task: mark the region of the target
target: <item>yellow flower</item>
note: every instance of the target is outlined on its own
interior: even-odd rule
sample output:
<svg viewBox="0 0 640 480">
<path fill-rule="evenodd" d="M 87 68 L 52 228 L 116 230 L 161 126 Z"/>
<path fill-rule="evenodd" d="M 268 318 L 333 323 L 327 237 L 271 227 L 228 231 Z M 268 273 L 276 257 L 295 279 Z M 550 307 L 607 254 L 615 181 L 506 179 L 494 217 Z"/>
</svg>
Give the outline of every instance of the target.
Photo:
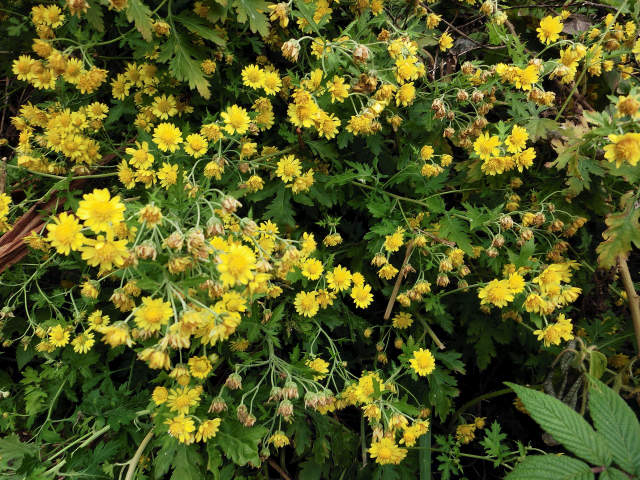
<svg viewBox="0 0 640 480">
<path fill-rule="evenodd" d="M 188 363 L 190 372 L 193 377 L 202 379 L 207 377 L 211 370 L 212 370 L 212 366 L 209 360 L 205 355 L 200 357 L 190 357 Z"/>
<path fill-rule="evenodd" d="M 194 158 L 198 158 L 206 154 L 208 148 L 208 144 L 204 137 L 199 134 L 191 134 L 186 137 L 186 145 L 184 148 L 185 152 L 194 157 Z"/>
<path fill-rule="evenodd" d="M 282 86 L 282 81 L 277 71 L 268 71 L 265 72 L 262 84 L 262 87 L 267 95 L 273 95 L 277 93 L 281 90 Z"/>
<path fill-rule="evenodd" d="M 398 251 L 403 244 L 404 229 L 398 226 L 396 230 L 392 235 L 386 235 L 385 238 L 384 247 L 387 251 L 392 253 Z"/>
<path fill-rule="evenodd" d="M 410 359 L 409 362 L 413 370 L 420 376 L 425 376 L 432 373 L 435 368 L 435 360 L 432 354 L 429 350 L 425 350 L 421 348 L 413 352 L 413 358 Z"/>
<path fill-rule="evenodd" d="M 368 451 L 371 457 L 380 465 L 393 464 L 400 464 L 407 454 L 407 449 L 399 447 L 392 438 L 384 437 L 374 441 Z"/>
<path fill-rule="evenodd" d="M 324 360 L 320 358 L 314 358 L 316 359 L 306 361 L 305 364 L 307 366 L 311 369 L 318 373 L 318 375 L 314 375 L 313 379 L 317 381 L 325 378 L 329 371 L 328 366 L 329 368 L 329 363 Z"/>
<path fill-rule="evenodd" d="M 227 251 L 219 255 L 219 262 L 217 268 L 220 275 L 220 279 L 224 286 L 233 286 L 237 284 L 246 285 L 254 276 L 253 271 L 256 267 L 256 260 L 254 252 L 248 247 L 244 245 L 232 245 Z"/>
<path fill-rule="evenodd" d="M 233 105 L 220 114 L 225 124 L 224 130 L 230 135 L 235 133 L 242 134 L 246 133 L 248 129 L 250 121 L 250 118 L 247 111 L 243 108 L 236 105 Z"/>
<path fill-rule="evenodd" d="M 183 141 L 180 129 L 172 123 L 162 123 L 155 127 L 153 134 L 153 141 L 157 144 L 159 149 L 164 152 L 175 152 Z"/>
<path fill-rule="evenodd" d="M 47 225 L 48 234 L 47 239 L 52 247 L 56 248 L 57 252 L 67 256 L 72 250 L 76 251 L 80 249 L 84 243 L 86 239 L 81 232 L 82 227 L 76 217 L 65 212 L 53 218 L 53 222 Z"/>
<path fill-rule="evenodd" d="M 479 155 L 482 160 L 487 160 L 494 156 L 499 155 L 499 149 L 500 141 L 497 136 L 489 136 L 489 134 L 485 132 L 476 139 L 474 143 L 474 149 L 475 153 Z"/>
<path fill-rule="evenodd" d="M 88 331 L 82 333 L 75 338 L 71 343 L 73 347 L 74 352 L 78 353 L 83 354 L 87 353 L 93 346 L 95 344 L 94 335 L 92 332 Z"/>
<path fill-rule="evenodd" d="M 401 329 L 405 329 L 411 326 L 413 322 L 412 315 L 408 312 L 400 312 L 394 316 L 392 320 L 392 323 L 395 328 Z"/>
<path fill-rule="evenodd" d="M 508 280 L 508 285 L 511 290 L 513 294 L 518 294 L 524 291 L 525 286 L 525 282 L 523 277 L 517 273 L 513 273 L 509 276 Z"/>
<path fill-rule="evenodd" d="M 49 343 L 56 347 L 63 347 L 68 344 L 70 338 L 70 334 L 69 329 L 64 327 L 58 324 L 50 329 L 48 335 Z"/>
<path fill-rule="evenodd" d="M 142 300 L 142 305 L 135 310 L 134 317 L 137 326 L 149 332 L 154 332 L 159 331 L 162 326 L 168 323 L 169 319 L 173 316 L 173 310 L 170 303 L 164 301 L 160 298 L 154 299 L 151 297 L 144 297 Z"/>
<path fill-rule="evenodd" d="M 352 289 L 350 295 L 354 302 L 357 307 L 362 308 L 367 308 L 373 299 L 373 295 L 371 293 L 371 286 L 367 284 L 361 285 L 355 285 Z"/>
<path fill-rule="evenodd" d="M 316 296 L 317 295 L 315 291 L 308 292 L 300 291 L 296 296 L 294 301 L 294 305 L 297 312 L 299 314 L 306 317 L 313 317 L 317 313 L 319 309 L 319 305 Z"/>
<path fill-rule="evenodd" d="M 148 148 L 149 146 L 147 142 L 136 142 L 136 148 L 129 147 L 124 151 L 129 155 L 131 155 L 129 162 L 132 166 L 138 169 L 147 169 L 151 167 L 154 161 L 154 156 L 149 152 Z"/>
<path fill-rule="evenodd" d="M 293 155 L 288 155 L 281 158 L 278 162 L 276 171 L 276 175 L 281 178 L 283 182 L 289 182 L 300 175 L 301 171 L 301 165 L 299 160 Z"/>
<path fill-rule="evenodd" d="M 248 65 L 243 69 L 241 73 L 242 79 L 244 85 L 254 89 L 262 88 L 264 83 L 265 73 L 263 69 L 256 65 Z"/>
<path fill-rule="evenodd" d="M 157 177 L 160 182 L 161 186 L 166 189 L 170 186 L 177 184 L 178 169 L 178 165 L 164 162 L 161 168 L 158 170 Z"/>
<path fill-rule="evenodd" d="M 446 32 L 444 32 L 440 37 L 438 42 L 440 50 L 444 52 L 445 51 L 449 49 L 453 46 L 453 38 Z"/>
<path fill-rule="evenodd" d="M 284 432 L 280 430 L 276 432 L 269 438 L 269 442 L 277 448 L 280 448 L 286 446 L 290 444 L 290 440 L 289 439 L 285 434 Z"/>
<path fill-rule="evenodd" d="M 176 107 L 177 103 L 173 95 L 166 96 L 165 94 L 161 96 L 155 97 L 153 102 L 151 106 L 151 112 L 157 117 L 162 120 L 165 120 L 172 116 L 176 115 L 178 111 Z"/>
<path fill-rule="evenodd" d="M 408 106 L 412 104 L 415 97 L 416 90 L 413 82 L 403 84 L 397 91 L 396 94 L 396 106 Z"/>
<path fill-rule="evenodd" d="M 540 25 L 536 30 L 538 33 L 538 37 L 540 41 L 546 44 L 549 44 L 556 41 L 559 37 L 559 35 L 562 31 L 563 27 L 562 18 L 561 16 L 546 16 L 540 21 Z"/>
<path fill-rule="evenodd" d="M 518 153 L 522 151 L 525 147 L 528 139 L 528 134 L 527 130 L 523 127 L 516 125 L 512 129 L 511 134 L 506 138 L 505 143 L 507 147 L 507 151 L 511 153 Z"/>
<path fill-rule="evenodd" d="M 513 300 L 514 294 L 511 288 L 508 280 L 499 280 L 495 279 L 479 290 L 478 296 L 481 300 L 481 304 L 492 304 L 498 307 L 503 307 Z"/>
<path fill-rule="evenodd" d="M 168 397 L 168 392 L 166 388 L 161 386 L 156 386 L 158 387 L 155 387 L 152 393 L 152 398 L 153 402 L 157 405 L 160 405 L 166 402 Z"/>
<path fill-rule="evenodd" d="M 432 29 L 436 28 L 440 22 L 441 20 L 441 16 L 433 13 L 431 13 L 427 16 L 426 25 L 427 23 L 427 28 Z"/>
<path fill-rule="evenodd" d="M 203 387 L 199 386 L 194 388 L 184 387 L 176 389 L 171 389 L 167 398 L 167 405 L 171 411 L 175 411 L 179 414 L 183 415 L 189 412 L 190 408 L 196 406 L 200 400 L 200 396 Z"/>
<path fill-rule="evenodd" d="M 317 280 L 321 275 L 323 271 L 323 267 L 322 262 L 314 258 L 309 258 L 302 263 L 301 270 L 302 275 L 311 280 Z"/>
<path fill-rule="evenodd" d="M 352 276 L 350 271 L 342 266 L 338 265 L 330 272 L 328 272 L 326 276 L 329 287 L 333 290 L 338 291 L 343 291 L 349 288 L 351 284 Z"/>
<path fill-rule="evenodd" d="M 350 85 L 346 84 L 344 78 L 339 76 L 335 75 L 332 81 L 327 82 L 327 89 L 331 95 L 331 103 L 334 103 L 336 101 L 340 103 L 344 101 L 348 96 Z"/>
<path fill-rule="evenodd" d="M 101 272 L 110 270 L 115 266 L 120 267 L 124 265 L 125 258 L 130 254 L 126 246 L 128 239 L 120 240 L 114 240 L 112 232 L 107 232 L 106 236 L 100 235 L 95 239 L 85 239 L 85 245 L 81 249 L 82 254 L 81 258 L 86 261 L 89 266 L 99 266 Z"/>
<path fill-rule="evenodd" d="M 103 189 L 94 189 L 92 193 L 82 195 L 84 199 L 79 202 L 79 206 L 76 215 L 83 220 L 85 225 L 90 228 L 95 232 L 108 231 L 115 225 L 123 221 L 125 208 L 124 204 L 120 202 L 120 196 L 111 197 L 107 188 Z"/>
<path fill-rule="evenodd" d="M 216 436 L 221 422 L 221 418 L 216 418 L 214 419 L 207 420 L 201 423 L 195 436 L 195 441 L 205 441 Z"/>
<path fill-rule="evenodd" d="M 640 160 L 640 133 L 626 133 L 622 135 L 610 134 L 607 138 L 612 142 L 604 147 L 605 157 L 609 162 L 615 162 L 618 169 L 625 161 L 634 167 Z"/>
<path fill-rule="evenodd" d="M 183 415 L 180 415 L 165 421 L 168 426 L 168 433 L 177 439 L 181 443 L 189 444 L 193 442 L 194 438 L 193 432 L 195 431 L 195 426 L 192 419 Z"/>
</svg>

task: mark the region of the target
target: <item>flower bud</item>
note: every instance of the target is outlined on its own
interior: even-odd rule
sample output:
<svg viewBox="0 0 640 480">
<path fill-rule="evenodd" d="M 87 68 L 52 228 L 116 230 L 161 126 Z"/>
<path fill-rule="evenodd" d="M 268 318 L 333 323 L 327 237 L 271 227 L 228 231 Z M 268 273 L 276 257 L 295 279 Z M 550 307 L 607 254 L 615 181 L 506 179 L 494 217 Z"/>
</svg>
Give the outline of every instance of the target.
<svg viewBox="0 0 640 480">
<path fill-rule="evenodd" d="M 235 390 L 242 389 L 242 380 L 241 376 L 236 373 L 232 373 L 234 374 L 229 375 L 225 383 L 225 386 L 231 390 Z"/>
</svg>

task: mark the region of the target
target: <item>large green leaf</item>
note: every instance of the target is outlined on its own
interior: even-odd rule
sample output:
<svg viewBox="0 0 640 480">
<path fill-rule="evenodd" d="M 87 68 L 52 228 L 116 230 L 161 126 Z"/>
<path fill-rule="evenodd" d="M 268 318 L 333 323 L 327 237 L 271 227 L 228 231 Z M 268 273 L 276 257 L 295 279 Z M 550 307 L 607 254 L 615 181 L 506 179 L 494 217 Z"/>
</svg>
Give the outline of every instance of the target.
<svg viewBox="0 0 640 480">
<path fill-rule="evenodd" d="M 151 10 L 140 0 L 129 0 L 126 11 L 126 15 L 129 22 L 134 22 L 137 29 L 145 40 L 150 42 L 152 39 L 152 31 Z"/>
<path fill-rule="evenodd" d="M 192 447 L 185 445 L 180 445 L 173 462 L 174 468 L 171 478 L 171 480 L 199 480 L 203 478 L 203 473 L 201 467 L 202 463 L 202 459 L 197 450 Z"/>
<path fill-rule="evenodd" d="M 179 15 L 173 17 L 175 19 L 191 32 L 203 38 L 211 41 L 221 46 L 224 46 L 226 42 L 211 25 L 201 18 L 189 12 L 184 12 Z"/>
<path fill-rule="evenodd" d="M 170 70 L 173 76 L 180 81 L 184 81 L 188 82 L 190 88 L 196 88 L 202 97 L 206 99 L 210 98 L 210 87 L 209 83 L 200 67 L 200 61 L 196 59 L 196 54 L 191 46 L 176 32 L 172 32 L 171 36 L 161 49 L 158 61 L 163 62 L 169 61 Z"/>
<path fill-rule="evenodd" d="M 245 427 L 237 421 L 229 420 L 225 420 L 221 425 L 220 430 L 215 438 L 218 445 L 224 453 L 226 457 L 230 459 L 239 466 L 243 466 L 249 463 L 255 466 L 260 464 L 258 445 L 267 432 L 267 429 L 261 426 L 251 427 Z"/>
<path fill-rule="evenodd" d="M 10 468 L 13 470 L 20 467 L 25 456 L 36 455 L 38 448 L 34 445 L 21 442 L 19 438 L 16 434 L 10 434 L 4 438 L 0 438 L 0 471 L 6 471 Z"/>
<path fill-rule="evenodd" d="M 601 382 L 595 379 L 590 379 L 589 400 L 590 415 L 595 427 L 611 450 L 615 463 L 624 470 L 631 473 L 640 473 L 640 424 L 635 414 L 626 402 L 614 391 Z"/>
<path fill-rule="evenodd" d="M 549 395 L 518 385 L 507 383 L 516 393 L 533 419 L 547 432 L 552 435 L 554 439 L 576 455 L 594 464 L 608 466 L 611 462 L 611 453 L 606 443 L 593 429 L 582 416 L 559 400 Z"/>
<path fill-rule="evenodd" d="M 590 480 L 594 479 L 594 474 L 589 465 L 579 460 L 570 457 L 547 454 L 549 455 L 528 456 L 524 459 L 522 463 L 518 464 L 515 469 L 506 476 L 504 480 Z"/>
<path fill-rule="evenodd" d="M 258 32 L 265 38 L 269 32 L 269 22 L 267 16 L 263 13 L 268 10 L 268 4 L 263 0 L 236 0 L 233 4 L 237 14 L 237 21 L 240 23 L 245 23 L 248 18 L 251 31 L 255 33 Z"/>
<path fill-rule="evenodd" d="M 634 209 L 630 212 L 615 213 L 608 215 L 605 222 L 608 227 L 602 234 L 605 241 L 599 244 L 596 250 L 599 255 L 598 262 L 601 267 L 609 268 L 615 266 L 618 255 L 625 254 L 631 250 L 633 244 L 640 249 L 640 209 Z"/>
</svg>

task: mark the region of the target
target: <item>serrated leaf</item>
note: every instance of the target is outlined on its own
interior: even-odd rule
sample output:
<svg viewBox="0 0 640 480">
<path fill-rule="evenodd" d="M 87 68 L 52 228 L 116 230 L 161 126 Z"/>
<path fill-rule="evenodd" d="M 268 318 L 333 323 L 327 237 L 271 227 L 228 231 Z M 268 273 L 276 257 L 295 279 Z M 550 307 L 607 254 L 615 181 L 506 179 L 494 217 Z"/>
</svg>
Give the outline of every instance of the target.
<svg viewBox="0 0 640 480">
<path fill-rule="evenodd" d="M 173 56 L 169 55 L 170 60 L 169 65 L 171 72 L 176 79 L 188 82 L 190 88 L 196 88 L 202 97 L 206 99 L 210 98 L 210 87 L 209 83 L 200 67 L 200 62 L 194 59 L 189 47 L 184 42 L 182 38 L 174 31 L 170 41 L 165 44 L 165 57 L 166 51 L 172 49 Z"/>
<path fill-rule="evenodd" d="M 589 465 L 579 460 L 570 457 L 553 455 L 549 455 L 529 456 L 504 478 L 507 480 L 594 480 L 594 475 Z"/>
<path fill-rule="evenodd" d="M 596 251 L 598 254 L 598 262 L 601 267 L 608 268 L 615 266 L 619 255 L 623 255 L 630 251 L 633 245 L 640 249 L 640 209 L 634 209 L 630 212 L 614 213 L 607 216 L 605 222 L 608 227 L 602 234 L 604 241 L 597 246 Z"/>
<path fill-rule="evenodd" d="M 100 32 L 104 32 L 104 28 L 103 13 L 102 8 L 99 4 L 94 1 L 89 2 L 90 7 L 85 14 L 87 21 L 91 27 Z"/>
<path fill-rule="evenodd" d="M 623 472 L 617 469 L 607 469 L 599 475 L 598 480 L 629 480 L 629 476 Z"/>
<path fill-rule="evenodd" d="M 547 132 L 557 127 L 559 125 L 554 120 L 547 118 L 533 117 L 526 126 L 531 141 L 537 141 L 538 139 L 546 137 Z"/>
<path fill-rule="evenodd" d="M 202 469 L 200 468 L 202 464 L 202 459 L 199 453 L 194 448 L 184 445 L 180 445 L 173 461 L 174 469 L 170 480 L 199 480 L 203 478 Z"/>
<path fill-rule="evenodd" d="M 611 453 L 606 443 L 593 429 L 581 415 L 558 399 L 541 392 L 507 382 L 507 385 L 513 389 L 521 400 L 533 419 L 558 442 L 579 457 L 595 464 L 608 466 L 611 462 Z"/>
<path fill-rule="evenodd" d="M 278 224 L 295 225 L 295 220 L 292 214 L 291 201 L 290 203 L 291 192 L 283 187 L 279 190 L 274 198 L 265 211 L 264 218 L 272 220 Z"/>
<path fill-rule="evenodd" d="M 440 228 L 439 233 L 443 238 L 455 242 L 459 248 L 460 248 L 468 254 L 472 254 L 472 246 L 470 238 L 468 234 L 469 228 L 463 221 L 455 217 L 447 215 L 440 220 Z"/>
<path fill-rule="evenodd" d="M 250 463 L 256 467 L 260 464 L 258 445 L 262 438 L 267 434 L 268 430 L 262 426 L 250 427 L 245 427 L 237 421 L 231 420 L 225 420 L 221 425 L 220 430 L 216 436 L 216 442 L 227 458 L 228 458 L 238 465 L 243 466 Z"/>
<path fill-rule="evenodd" d="M 9 468 L 14 469 L 18 469 L 22 463 L 23 458 L 26 456 L 35 455 L 38 449 L 35 445 L 33 445 L 21 442 L 19 438 L 16 434 L 11 434 L 3 438 L 0 438 L 0 471 L 7 471 Z"/>
<path fill-rule="evenodd" d="M 240 23 L 244 23 L 249 19 L 249 27 L 253 33 L 259 32 L 264 38 L 269 34 L 269 24 L 267 16 L 263 12 L 267 12 L 268 6 L 264 0 L 236 0 L 233 4 L 237 14 L 237 21 Z"/>
<path fill-rule="evenodd" d="M 151 10 L 140 0 L 129 0 L 126 11 L 127 20 L 130 22 L 134 22 L 136 28 L 145 40 L 149 42 L 152 40 L 152 31 Z"/>
<path fill-rule="evenodd" d="M 631 473 L 640 473 L 640 425 L 636 416 L 627 403 L 613 390 L 594 378 L 590 378 L 589 399 L 589 411 L 595 427 L 611 450 L 615 463 L 624 470 Z"/>
<path fill-rule="evenodd" d="M 173 17 L 175 19 L 191 32 L 203 38 L 211 41 L 220 46 L 224 46 L 226 43 L 224 39 L 214 30 L 212 25 L 206 22 L 201 18 L 190 12 L 184 12 L 179 15 Z"/>
</svg>

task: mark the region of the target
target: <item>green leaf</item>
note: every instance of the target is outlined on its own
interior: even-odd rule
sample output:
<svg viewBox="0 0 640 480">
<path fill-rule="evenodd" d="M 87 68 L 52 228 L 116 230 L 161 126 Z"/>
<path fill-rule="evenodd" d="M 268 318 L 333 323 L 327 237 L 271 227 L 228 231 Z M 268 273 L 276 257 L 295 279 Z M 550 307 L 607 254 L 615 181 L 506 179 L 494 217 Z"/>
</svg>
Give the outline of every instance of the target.
<svg viewBox="0 0 640 480">
<path fill-rule="evenodd" d="M 212 25 L 207 23 L 201 18 L 189 12 L 184 12 L 179 15 L 172 17 L 176 20 L 191 32 L 203 38 L 211 41 L 220 46 L 224 46 L 226 43 L 224 39 L 213 29 Z"/>
<path fill-rule="evenodd" d="M 140 0 L 129 0 L 126 11 L 126 15 L 129 22 L 134 22 L 137 29 L 145 40 L 149 42 L 152 41 L 152 31 L 151 10 Z"/>
<path fill-rule="evenodd" d="M 589 465 L 579 460 L 573 458 L 548 454 L 549 455 L 530 456 L 525 458 L 523 462 L 517 465 L 515 469 L 506 476 L 504 480 L 590 480 L 594 479 L 594 475 Z"/>
<path fill-rule="evenodd" d="M 602 234 L 604 242 L 600 243 L 596 249 L 598 255 L 598 262 L 601 267 L 610 268 L 616 265 L 618 255 L 623 255 L 630 251 L 633 243 L 638 248 L 640 248 L 640 209 L 634 208 L 629 212 L 625 212 L 609 214 L 605 220 L 605 222 L 608 227 Z"/>
<path fill-rule="evenodd" d="M 163 443 L 161 448 L 156 455 L 153 464 L 154 479 L 157 480 L 164 478 L 173 463 L 177 448 L 177 442 L 171 437 L 167 435 L 163 437 Z"/>
<path fill-rule="evenodd" d="M 259 32 L 264 38 L 269 34 L 269 24 L 267 16 L 263 12 L 267 12 L 268 6 L 264 0 L 236 0 L 233 4 L 237 14 L 237 21 L 240 23 L 245 23 L 248 18 L 250 28 L 253 33 Z"/>
<path fill-rule="evenodd" d="M 86 13 L 86 18 L 90 26 L 96 30 L 100 32 L 104 32 L 104 28 L 103 13 L 102 8 L 99 4 L 94 1 L 89 2 L 90 6 Z"/>
<path fill-rule="evenodd" d="M 526 126 L 526 128 L 530 136 L 530 140 L 533 142 L 537 141 L 538 139 L 546 137 L 547 132 L 557 127 L 559 125 L 553 119 L 545 118 L 533 117 Z"/>
<path fill-rule="evenodd" d="M 627 403 L 614 391 L 598 380 L 591 378 L 589 392 L 589 411 L 595 427 L 612 452 L 615 463 L 624 470 L 631 473 L 640 473 L 640 425 L 636 416 Z"/>
<path fill-rule="evenodd" d="M 38 448 L 34 445 L 21 442 L 16 434 L 11 434 L 3 438 L 0 438 L 0 471 L 6 472 L 9 468 L 17 470 L 21 466 L 23 458 L 26 456 L 36 455 Z"/>
<path fill-rule="evenodd" d="M 599 475 L 599 480 L 629 480 L 629 476 L 623 472 L 617 469 L 607 469 Z"/>
<path fill-rule="evenodd" d="M 295 225 L 295 220 L 292 214 L 293 209 L 292 209 L 290 200 L 291 196 L 290 191 L 283 187 L 278 192 L 265 211 L 264 218 L 273 220 L 276 224 Z"/>
<path fill-rule="evenodd" d="M 606 369 L 607 363 L 607 357 L 599 351 L 594 351 L 590 353 L 589 374 L 597 379 L 601 378 L 604 373 Z"/>
<path fill-rule="evenodd" d="M 581 415 L 559 400 L 549 395 L 521 386 L 506 382 L 508 386 L 514 390 L 533 419 L 547 432 L 552 435 L 554 439 L 576 455 L 594 464 L 608 466 L 611 462 L 611 453 L 607 445 Z"/>
<path fill-rule="evenodd" d="M 225 420 L 221 425 L 220 430 L 215 438 L 218 445 L 227 457 L 239 466 L 243 466 L 250 463 L 256 467 L 260 464 L 258 445 L 268 431 L 265 427 L 259 426 L 247 428 L 238 422 L 233 420 Z"/>
<path fill-rule="evenodd" d="M 202 459 L 196 449 L 185 445 L 180 445 L 173 462 L 174 468 L 171 478 L 171 480 L 199 480 L 203 478 L 203 473 L 201 469 Z"/>
<path fill-rule="evenodd" d="M 470 238 L 468 234 L 469 228 L 463 221 L 455 217 L 447 215 L 440 220 L 440 227 L 439 234 L 444 238 L 455 242 L 459 248 L 460 248 L 468 254 L 472 254 L 472 246 Z"/>
<path fill-rule="evenodd" d="M 173 32 L 169 40 L 164 46 L 161 55 L 164 58 L 170 58 L 169 66 L 172 74 L 178 80 L 188 82 L 190 88 L 196 88 L 202 97 L 206 99 L 210 98 L 210 87 L 209 83 L 200 67 L 200 61 L 196 60 L 191 48 L 186 44 L 176 32 Z"/>
</svg>

